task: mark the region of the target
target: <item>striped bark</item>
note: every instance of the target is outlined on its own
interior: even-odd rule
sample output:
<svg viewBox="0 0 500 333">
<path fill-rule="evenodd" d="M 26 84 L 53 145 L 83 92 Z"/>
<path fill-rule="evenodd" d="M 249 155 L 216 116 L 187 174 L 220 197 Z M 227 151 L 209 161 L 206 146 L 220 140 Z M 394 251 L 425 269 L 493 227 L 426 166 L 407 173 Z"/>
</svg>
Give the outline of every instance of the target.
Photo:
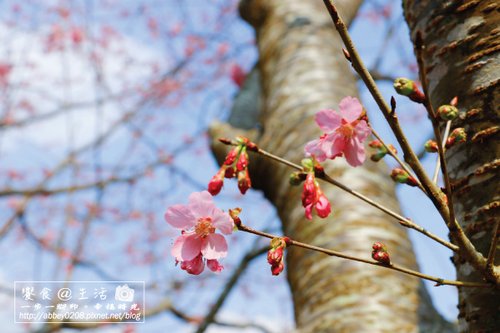
<svg viewBox="0 0 500 333">
<path fill-rule="evenodd" d="M 434 107 L 449 102 L 454 96 L 458 96 L 461 115 L 459 120 L 453 123 L 453 127 L 465 127 L 469 138 L 467 143 L 447 150 L 446 157 L 454 190 L 453 197 L 457 218 L 478 251 L 487 257 L 491 242 L 494 223 L 498 220 L 498 209 L 500 201 L 500 191 L 498 171 L 500 147 L 499 132 L 500 102 L 498 85 L 500 81 L 500 3 L 494 0 L 440 1 L 423 0 L 415 1 L 403 1 L 407 21 L 414 40 L 418 31 L 422 33 L 425 50 L 423 58 L 429 86 L 429 95 Z M 461 332 L 498 332 L 500 328 L 500 294 L 498 290 L 464 288 L 459 291 L 459 324 Z M 454 257 L 458 279 L 468 281 L 482 281 L 482 276 L 460 257 Z M 494 263 L 500 264 L 498 249 Z"/>
</svg>

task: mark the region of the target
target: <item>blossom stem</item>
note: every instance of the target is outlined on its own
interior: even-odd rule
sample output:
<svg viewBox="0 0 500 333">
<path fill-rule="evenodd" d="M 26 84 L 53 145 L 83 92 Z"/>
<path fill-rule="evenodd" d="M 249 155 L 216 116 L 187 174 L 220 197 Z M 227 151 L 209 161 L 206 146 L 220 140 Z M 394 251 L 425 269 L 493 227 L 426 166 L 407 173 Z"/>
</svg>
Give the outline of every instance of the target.
<svg viewBox="0 0 500 333">
<path fill-rule="evenodd" d="M 423 279 L 436 282 L 436 286 L 446 285 L 450 285 L 462 287 L 470 287 L 491 288 L 492 284 L 469 282 L 465 281 L 447 280 L 429 275 L 395 264 L 386 264 L 371 260 L 346 254 L 341 252 L 336 251 L 304 243 L 294 240 L 288 237 L 287 245 L 291 246 L 295 246 L 323 253 L 328 255 L 359 262 L 381 267 L 397 271 Z M 272 239 L 280 236 L 275 235 L 253 229 L 240 223 L 238 227 L 239 230 L 267 238 Z"/>
<path fill-rule="evenodd" d="M 445 132 L 444 133 L 442 143 L 443 151 L 445 151 L 445 146 L 447 138 L 448 138 L 451 126 L 451 120 L 448 120 L 446 124 Z M 441 164 L 441 160 L 439 156 L 438 156 L 432 180 L 436 185 L 440 168 Z"/>
</svg>

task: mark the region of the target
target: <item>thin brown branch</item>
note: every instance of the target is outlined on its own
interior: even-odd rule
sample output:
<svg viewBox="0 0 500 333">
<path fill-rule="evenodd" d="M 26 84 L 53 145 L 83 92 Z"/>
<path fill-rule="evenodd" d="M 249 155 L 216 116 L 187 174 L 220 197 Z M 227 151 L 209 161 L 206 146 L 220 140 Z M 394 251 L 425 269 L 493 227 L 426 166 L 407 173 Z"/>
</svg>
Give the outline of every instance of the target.
<svg viewBox="0 0 500 333">
<path fill-rule="evenodd" d="M 312 245 L 293 240 L 289 238 L 289 243 L 287 240 L 287 245 L 299 247 L 323 253 L 328 255 L 350 260 L 364 263 L 397 271 L 410 275 L 418 277 L 422 279 L 432 281 L 436 283 L 436 286 L 447 285 L 451 285 L 459 287 L 467 287 L 490 288 L 494 286 L 490 284 L 470 282 L 465 281 L 447 280 L 429 275 L 392 263 L 388 264 L 384 264 L 376 261 L 350 255 L 340 252 Z M 239 230 L 267 238 L 272 239 L 280 236 L 267 233 L 256 230 L 241 224 L 238 227 Z"/>
</svg>

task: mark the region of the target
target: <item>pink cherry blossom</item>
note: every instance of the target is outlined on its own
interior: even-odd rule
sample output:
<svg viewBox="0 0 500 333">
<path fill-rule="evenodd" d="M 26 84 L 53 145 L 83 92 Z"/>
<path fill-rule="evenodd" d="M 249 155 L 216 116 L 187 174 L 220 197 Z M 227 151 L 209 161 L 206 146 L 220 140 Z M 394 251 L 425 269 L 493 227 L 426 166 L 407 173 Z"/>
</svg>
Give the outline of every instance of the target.
<svg viewBox="0 0 500 333">
<path fill-rule="evenodd" d="M 181 269 L 186 270 L 188 273 L 198 275 L 204 270 L 204 260 L 207 260 L 207 265 L 213 272 L 220 272 L 223 267 L 219 264 L 218 259 L 224 258 L 227 254 L 227 242 L 222 234 L 228 235 L 232 233 L 233 227 L 233 221 L 229 215 L 216 207 L 209 192 L 203 191 L 190 194 L 188 205 L 176 205 L 169 207 L 165 215 L 166 221 L 175 228 L 180 230 L 181 234 L 174 242 L 171 252 L 177 262 L 181 262 Z M 223 234 L 215 233 L 217 229 Z"/>
<path fill-rule="evenodd" d="M 365 152 L 363 143 L 371 132 L 366 121 L 360 118 L 363 113 L 363 108 L 358 99 L 349 96 L 342 99 L 339 105 L 340 112 L 338 113 L 334 110 L 327 109 L 319 111 L 315 116 L 315 120 L 319 127 L 325 132 L 319 139 L 313 140 L 306 144 L 305 149 L 306 156 L 314 156 L 317 160 L 321 162 L 327 159 L 333 159 L 339 156 L 344 156 L 349 164 L 353 166 L 359 166 L 365 161 Z"/>
</svg>

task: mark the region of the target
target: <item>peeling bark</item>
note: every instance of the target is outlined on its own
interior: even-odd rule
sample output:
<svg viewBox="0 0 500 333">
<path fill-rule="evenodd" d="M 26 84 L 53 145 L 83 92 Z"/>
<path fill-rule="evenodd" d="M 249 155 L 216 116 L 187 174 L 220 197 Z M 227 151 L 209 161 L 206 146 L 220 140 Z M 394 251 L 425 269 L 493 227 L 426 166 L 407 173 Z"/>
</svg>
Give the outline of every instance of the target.
<svg viewBox="0 0 500 333">
<path fill-rule="evenodd" d="M 493 226 L 498 216 L 500 193 L 498 168 L 500 151 L 499 128 L 500 109 L 498 108 L 500 92 L 498 88 L 500 77 L 500 2 L 494 0 L 486 1 L 471 0 L 449 1 L 408 1 L 403 1 L 406 18 L 414 40 L 418 31 L 422 32 L 425 49 L 424 56 L 425 72 L 428 80 L 429 94 L 434 107 L 447 103 L 455 96 L 459 98 L 460 119 L 453 122 L 453 127 L 464 127 L 469 137 L 468 143 L 447 150 L 446 157 L 454 191 L 453 196 L 457 219 L 477 250 L 487 257 L 492 237 Z M 498 332 L 500 323 L 500 294 L 499 290 L 463 288 L 459 290 L 459 324 L 461 332 Z M 453 257 L 458 279 L 466 281 L 483 281 L 482 276 L 460 257 Z M 500 265 L 500 251 L 497 250 L 494 262 Z"/>
</svg>

